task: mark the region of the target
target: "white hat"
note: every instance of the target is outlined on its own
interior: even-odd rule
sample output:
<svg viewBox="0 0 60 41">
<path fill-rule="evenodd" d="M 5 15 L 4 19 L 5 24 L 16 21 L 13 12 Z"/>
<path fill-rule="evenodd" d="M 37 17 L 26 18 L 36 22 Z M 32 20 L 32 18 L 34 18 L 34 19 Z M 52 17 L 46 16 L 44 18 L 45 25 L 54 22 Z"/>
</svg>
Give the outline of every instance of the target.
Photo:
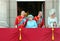
<svg viewBox="0 0 60 41">
<path fill-rule="evenodd" d="M 55 13 L 55 9 L 51 9 L 49 12 L 49 14 L 50 16 L 54 14 Z"/>
</svg>

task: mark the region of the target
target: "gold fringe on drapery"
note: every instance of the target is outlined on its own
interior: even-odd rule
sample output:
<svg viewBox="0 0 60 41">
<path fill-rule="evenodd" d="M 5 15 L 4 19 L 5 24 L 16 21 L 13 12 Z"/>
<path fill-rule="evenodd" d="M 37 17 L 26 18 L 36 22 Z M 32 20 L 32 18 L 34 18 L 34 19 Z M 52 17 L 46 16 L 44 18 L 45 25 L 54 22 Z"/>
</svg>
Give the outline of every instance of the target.
<svg viewBox="0 0 60 41">
<path fill-rule="evenodd" d="M 19 40 L 22 40 L 22 32 L 21 34 L 22 29 L 21 28 L 19 29 L 20 33 Z"/>
<path fill-rule="evenodd" d="M 52 28 L 52 41 L 54 41 L 54 28 Z"/>
</svg>

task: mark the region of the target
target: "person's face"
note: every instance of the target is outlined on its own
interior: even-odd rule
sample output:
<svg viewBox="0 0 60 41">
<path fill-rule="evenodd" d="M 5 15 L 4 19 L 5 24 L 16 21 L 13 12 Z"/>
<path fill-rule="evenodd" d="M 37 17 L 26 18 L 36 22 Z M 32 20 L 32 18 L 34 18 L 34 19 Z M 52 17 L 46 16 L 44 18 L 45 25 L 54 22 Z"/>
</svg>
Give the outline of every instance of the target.
<svg viewBox="0 0 60 41">
<path fill-rule="evenodd" d="M 52 26 L 56 27 L 57 26 L 56 22 L 52 24 L 54 25 Z"/>
<path fill-rule="evenodd" d="M 23 16 L 25 16 L 25 11 L 22 11 L 21 14 Z"/>
<path fill-rule="evenodd" d="M 56 25 L 56 23 L 53 24 Z"/>
<path fill-rule="evenodd" d="M 30 20 L 34 19 L 30 17 L 29 20 Z"/>
<path fill-rule="evenodd" d="M 55 13 L 51 15 L 54 19 L 55 16 Z"/>
<path fill-rule="evenodd" d="M 42 16 L 42 12 L 39 12 L 38 15 L 39 16 L 41 17 Z"/>
</svg>

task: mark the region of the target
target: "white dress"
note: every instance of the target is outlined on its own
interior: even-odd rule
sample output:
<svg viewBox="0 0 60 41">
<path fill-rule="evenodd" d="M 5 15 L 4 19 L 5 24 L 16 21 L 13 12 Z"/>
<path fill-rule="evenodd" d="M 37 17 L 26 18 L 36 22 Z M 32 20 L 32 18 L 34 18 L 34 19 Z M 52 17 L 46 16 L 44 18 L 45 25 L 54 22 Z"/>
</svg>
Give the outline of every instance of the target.
<svg viewBox="0 0 60 41">
<path fill-rule="evenodd" d="M 53 27 L 53 23 L 56 22 L 57 24 L 57 18 L 56 17 L 52 19 L 51 17 L 48 17 L 48 24 L 49 28 L 52 27 Z"/>
</svg>

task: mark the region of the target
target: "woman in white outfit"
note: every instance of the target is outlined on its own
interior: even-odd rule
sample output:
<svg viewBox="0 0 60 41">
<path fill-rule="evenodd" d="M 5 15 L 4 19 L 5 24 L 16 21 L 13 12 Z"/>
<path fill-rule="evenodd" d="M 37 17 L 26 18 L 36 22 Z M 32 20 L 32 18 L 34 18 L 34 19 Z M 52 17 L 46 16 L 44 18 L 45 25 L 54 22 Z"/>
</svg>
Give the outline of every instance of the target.
<svg viewBox="0 0 60 41">
<path fill-rule="evenodd" d="M 55 9 L 51 9 L 49 12 L 50 17 L 49 15 L 48 20 L 48 27 L 51 28 L 55 26 L 53 26 L 55 21 L 56 25 L 57 23 L 57 17 L 55 15 Z"/>
</svg>

